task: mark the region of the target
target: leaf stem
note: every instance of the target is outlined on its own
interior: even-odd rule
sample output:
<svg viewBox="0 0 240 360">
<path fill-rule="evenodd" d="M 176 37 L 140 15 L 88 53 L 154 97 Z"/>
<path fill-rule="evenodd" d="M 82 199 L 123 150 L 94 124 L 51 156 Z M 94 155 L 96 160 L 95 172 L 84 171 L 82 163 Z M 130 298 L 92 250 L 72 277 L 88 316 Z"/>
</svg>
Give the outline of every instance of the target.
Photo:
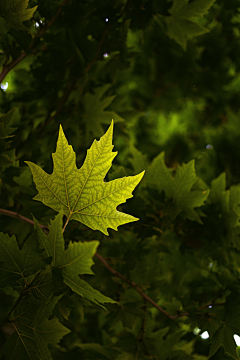
<svg viewBox="0 0 240 360">
<path fill-rule="evenodd" d="M 69 219 L 68 217 L 64 225 L 62 232 L 64 233 L 65 229 L 68 224 L 69 220 Z"/>
</svg>

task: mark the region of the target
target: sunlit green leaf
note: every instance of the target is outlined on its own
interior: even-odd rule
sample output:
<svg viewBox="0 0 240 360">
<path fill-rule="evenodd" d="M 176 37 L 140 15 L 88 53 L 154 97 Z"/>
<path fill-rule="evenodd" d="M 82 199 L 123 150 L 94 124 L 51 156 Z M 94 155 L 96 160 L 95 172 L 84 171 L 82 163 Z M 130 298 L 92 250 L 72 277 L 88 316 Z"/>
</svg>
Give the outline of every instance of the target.
<svg viewBox="0 0 240 360">
<path fill-rule="evenodd" d="M 77 169 L 74 151 L 65 138 L 62 128 L 60 127 L 56 151 L 53 155 L 54 169 L 51 175 L 47 174 L 37 165 L 28 161 L 26 162 L 29 166 L 33 174 L 33 178 L 39 193 L 34 199 L 41 201 L 46 205 L 59 212 L 62 211 L 67 217 L 67 221 L 72 220 L 76 220 L 86 225 L 95 230 L 99 230 L 108 235 L 107 228 L 112 228 L 116 230 L 119 225 L 138 220 L 132 216 L 117 211 L 116 207 L 128 198 L 132 197 L 132 192 L 143 176 L 143 172 L 138 175 L 126 177 L 108 182 L 104 182 L 104 178 L 109 169 L 116 154 L 111 151 L 113 147 L 112 143 L 113 121 L 105 135 L 98 141 L 94 141 L 91 147 L 88 151 L 86 159 L 81 169 Z"/>
</svg>

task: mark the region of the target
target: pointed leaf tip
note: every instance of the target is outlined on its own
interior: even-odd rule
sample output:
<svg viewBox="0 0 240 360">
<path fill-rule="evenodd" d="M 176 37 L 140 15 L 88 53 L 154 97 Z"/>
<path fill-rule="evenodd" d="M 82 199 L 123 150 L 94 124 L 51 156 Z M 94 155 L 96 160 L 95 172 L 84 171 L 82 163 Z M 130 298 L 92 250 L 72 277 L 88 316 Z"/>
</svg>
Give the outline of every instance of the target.
<svg viewBox="0 0 240 360">
<path fill-rule="evenodd" d="M 28 163 L 31 169 L 35 183 L 39 193 L 34 199 L 42 202 L 58 212 L 62 211 L 67 217 L 69 222 L 70 219 L 79 221 L 94 230 L 99 230 L 106 234 L 108 227 L 117 230 L 118 226 L 129 222 L 136 221 L 132 216 L 116 211 L 117 206 L 133 196 L 132 192 L 140 181 L 144 174 L 144 171 L 138 175 L 117 179 L 106 183 L 104 179 L 111 166 L 116 153 L 112 151 L 113 147 L 112 142 L 113 125 L 114 121 L 112 120 L 111 124 L 105 134 L 101 137 L 99 141 L 95 140 L 90 148 L 87 152 L 87 156 L 81 169 L 77 169 L 76 164 L 76 155 L 65 136 L 61 125 L 60 125 L 56 151 L 53 155 L 53 173 L 50 175 L 46 173 L 38 166 L 32 163 Z"/>
</svg>

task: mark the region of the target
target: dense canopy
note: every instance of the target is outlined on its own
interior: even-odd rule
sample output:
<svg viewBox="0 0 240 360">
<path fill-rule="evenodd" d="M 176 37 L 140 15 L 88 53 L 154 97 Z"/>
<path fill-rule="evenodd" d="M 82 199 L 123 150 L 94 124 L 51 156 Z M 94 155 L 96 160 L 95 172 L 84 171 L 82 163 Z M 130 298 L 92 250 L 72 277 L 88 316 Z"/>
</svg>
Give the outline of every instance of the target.
<svg viewBox="0 0 240 360">
<path fill-rule="evenodd" d="M 0 360 L 88 360 L 92 359 L 105 360 L 216 360 L 237 359 L 240 342 L 240 63 L 240 0 L 43 0 L 1 0 L 0 5 L 0 329 Z"/>
</svg>

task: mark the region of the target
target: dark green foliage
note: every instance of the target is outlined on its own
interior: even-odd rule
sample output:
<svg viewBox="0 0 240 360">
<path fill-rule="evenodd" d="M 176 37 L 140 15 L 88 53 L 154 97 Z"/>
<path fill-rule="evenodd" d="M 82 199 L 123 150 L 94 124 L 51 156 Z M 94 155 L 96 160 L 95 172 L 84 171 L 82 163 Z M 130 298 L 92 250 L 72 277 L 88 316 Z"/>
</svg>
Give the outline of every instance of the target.
<svg viewBox="0 0 240 360">
<path fill-rule="evenodd" d="M 0 4 L 0 222 L 0 360 L 91 360 L 145 360 L 149 359 L 180 360 L 227 360 L 240 358 L 233 336 L 240 335 L 240 116 L 239 106 L 240 86 L 240 0 L 186 0 L 105 0 L 101 1 L 53 0 L 2 0 Z M 113 143 L 118 154 L 112 152 L 112 118 L 114 122 Z"/>
</svg>

